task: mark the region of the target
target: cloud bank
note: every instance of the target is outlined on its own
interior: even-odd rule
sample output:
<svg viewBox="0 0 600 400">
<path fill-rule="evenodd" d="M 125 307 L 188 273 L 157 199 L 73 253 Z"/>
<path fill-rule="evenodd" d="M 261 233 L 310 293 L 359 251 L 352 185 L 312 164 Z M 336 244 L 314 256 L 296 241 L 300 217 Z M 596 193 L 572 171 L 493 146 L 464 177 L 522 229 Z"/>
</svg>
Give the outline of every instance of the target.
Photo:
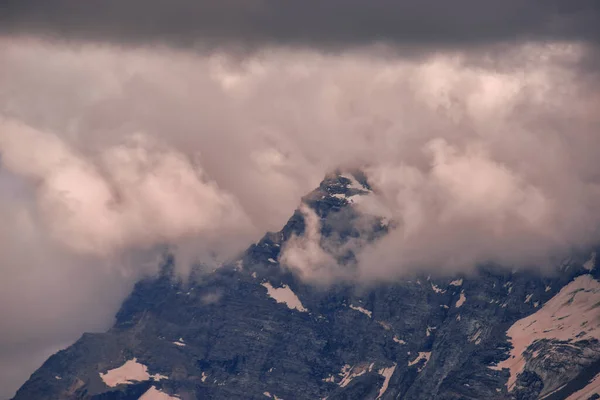
<svg viewBox="0 0 600 400">
<path fill-rule="evenodd" d="M 0 387 L 15 388 L 36 363 L 86 330 L 105 330 L 124 296 L 139 277 L 155 272 L 161 245 L 176 245 L 179 269 L 184 275 L 192 261 L 214 262 L 235 254 L 267 231 L 279 230 L 304 196 L 330 171 L 340 166 L 364 168 L 377 195 L 359 205 L 365 210 L 394 219 L 396 227 L 388 237 L 361 253 L 357 279 L 393 279 L 416 269 L 468 270 L 477 262 L 493 261 L 511 265 L 543 263 L 549 257 L 597 242 L 600 213 L 598 82 L 586 65 L 594 49 L 585 41 L 528 41 L 509 47 L 471 48 L 461 51 L 448 48 L 408 57 L 384 45 L 344 49 L 337 52 L 273 45 L 242 55 L 219 49 L 199 53 L 163 46 L 70 42 L 8 36 L 0 37 L 0 213 L 3 217 L 0 239 L 0 319 L 7 328 L 0 331 Z M 312 244 L 318 234 L 297 240 L 294 252 L 283 255 L 292 267 L 331 261 Z"/>
<path fill-rule="evenodd" d="M 55 134 L 38 131 L 31 127 L 11 120 L 3 120 L 0 136 L 0 146 L 3 150 L 3 164 L 11 172 L 35 183 L 40 221 L 53 239 L 73 252 L 97 255 L 111 255 L 115 252 L 132 247 L 165 243 L 171 240 L 218 230 L 234 229 L 241 233 L 248 224 L 232 196 L 219 190 L 218 186 L 204 177 L 203 171 L 180 153 L 167 148 L 161 148 L 144 136 L 134 134 L 121 145 L 107 148 L 87 158 L 72 148 Z"/>
</svg>

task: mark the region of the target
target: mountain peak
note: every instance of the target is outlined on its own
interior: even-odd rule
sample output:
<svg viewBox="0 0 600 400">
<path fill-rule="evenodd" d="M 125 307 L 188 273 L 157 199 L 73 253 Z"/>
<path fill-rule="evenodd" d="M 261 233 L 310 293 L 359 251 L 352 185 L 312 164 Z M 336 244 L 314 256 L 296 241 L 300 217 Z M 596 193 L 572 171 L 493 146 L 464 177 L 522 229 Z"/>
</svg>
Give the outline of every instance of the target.
<svg viewBox="0 0 600 400">
<path fill-rule="evenodd" d="M 387 232 L 378 220 L 361 214 L 356 200 L 376 194 L 360 172 L 333 172 L 304 200 L 280 232 L 268 233 L 229 268 L 225 266 L 185 286 L 164 277 L 140 281 L 120 309 L 115 326 L 106 333 L 85 334 L 75 344 L 51 357 L 17 393 L 16 400 L 47 400 L 65 398 L 80 400 L 160 398 L 211 399 L 281 398 L 286 399 L 431 399 L 482 398 L 499 399 L 536 399 L 560 391 L 560 399 L 585 389 L 587 381 L 600 374 L 600 342 L 595 334 L 579 335 L 598 328 L 591 318 L 598 313 L 598 284 L 595 275 L 576 280 L 577 275 L 597 273 L 596 257 L 589 258 L 555 276 L 541 276 L 528 271 L 480 270 L 478 274 L 440 278 L 419 276 L 362 287 L 346 281 L 326 286 L 304 280 L 280 261 L 291 241 L 296 260 L 315 268 L 324 256 L 334 260 L 344 268 L 352 269 L 353 253 L 346 244 L 368 243 Z M 520 341 L 520 335 L 532 331 L 542 338 L 532 343 Z"/>
</svg>

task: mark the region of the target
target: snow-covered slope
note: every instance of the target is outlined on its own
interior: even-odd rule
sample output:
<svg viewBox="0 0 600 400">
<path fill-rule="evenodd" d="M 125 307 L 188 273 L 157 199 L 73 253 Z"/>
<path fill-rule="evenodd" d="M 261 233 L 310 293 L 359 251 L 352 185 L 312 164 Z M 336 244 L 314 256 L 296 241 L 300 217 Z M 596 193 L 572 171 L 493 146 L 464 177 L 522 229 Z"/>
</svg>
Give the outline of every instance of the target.
<svg viewBox="0 0 600 400">
<path fill-rule="evenodd" d="M 598 356 L 600 333 L 600 282 L 588 273 L 577 277 L 564 287 L 538 311 L 518 321 L 508 329 L 507 334 L 513 347 L 510 353 L 509 358 L 490 368 L 499 370 L 507 367 L 511 373 L 507 383 L 508 389 L 513 390 L 517 382 L 517 378 L 529 365 L 533 371 L 537 365 L 543 365 L 545 361 L 550 361 L 565 349 L 578 350 L 585 352 L 594 359 Z M 564 386 L 559 377 L 554 377 L 554 381 L 545 382 L 545 389 L 541 393 L 548 395 L 557 389 L 558 385 Z"/>
</svg>

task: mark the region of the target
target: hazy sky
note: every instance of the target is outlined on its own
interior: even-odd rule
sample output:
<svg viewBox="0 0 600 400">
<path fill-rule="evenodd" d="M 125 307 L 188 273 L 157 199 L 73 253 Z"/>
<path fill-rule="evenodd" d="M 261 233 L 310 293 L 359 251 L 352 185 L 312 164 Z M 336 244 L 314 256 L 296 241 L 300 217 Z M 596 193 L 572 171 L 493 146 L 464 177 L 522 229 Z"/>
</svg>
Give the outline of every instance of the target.
<svg viewBox="0 0 600 400">
<path fill-rule="evenodd" d="M 599 241 L 600 199 L 598 47 L 600 11 L 597 1 L 455 1 L 452 6 L 432 1 L 346 1 L 231 0 L 216 2 L 181 0 L 76 1 L 0 0 L 0 255 L 0 397 L 9 396 L 48 355 L 78 338 L 83 331 L 106 329 L 136 279 L 155 272 L 162 245 L 174 246 L 183 275 L 193 260 L 214 263 L 237 252 L 269 230 L 279 230 L 307 192 L 313 189 L 328 171 L 340 166 L 364 168 L 377 193 L 361 205 L 365 212 L 393 218 L 399 225 L 386 239 L 361 253 L 358 278 L 394 279 L 416 269 L 470 270 L 477 262 L 494 261 L 508 265 L 543 264 L 575 247 L 585 247 Z M 330 268 L 314 269 L 331 258 L 318 247 L 318 223 L 307 211 L 312 234 L 289 245 L 283 258 L 310 278 L 325 273 L 337 276 Z"/>
</svg>

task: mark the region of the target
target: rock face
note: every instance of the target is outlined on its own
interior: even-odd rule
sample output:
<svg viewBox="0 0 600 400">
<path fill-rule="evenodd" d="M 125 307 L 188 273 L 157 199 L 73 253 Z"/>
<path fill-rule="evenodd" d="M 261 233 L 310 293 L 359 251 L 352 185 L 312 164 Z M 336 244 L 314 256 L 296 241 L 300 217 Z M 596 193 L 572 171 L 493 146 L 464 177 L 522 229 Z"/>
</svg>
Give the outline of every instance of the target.
<svg viewBox="0 0 600 400">
<path fill-rule="evenodd" d="M 298 210 L 280 232 L 268 234 L 233 263 L 183 285 L 172 277 L 172 260 L 166 260 L 160 277 L 139 282 L 116 316 L 116 323 L 107 333 L 83 335 L 75 344 L 49 358 L 17 392 L 15 400 L 100 399 L 481 399 L 591 398 L 600 386 L 600 335 L 600 273 L 594 257 L 572 257 L 557 275 L 544 277 L 529 271 L 513 271 L 491 266 L 481 267 L 475 275 L 440 278 L 416 275 L 401 281 L 361 288 L 339 283 L 325 288 L 306 283 L 280 264 L 281 249 L 290 241 L 310 234 L 306 214 Z M 334 237 L 341 249 L 346 242 L 360 237 L 371 242 L 387 232 L 388 222 L 376 217 L 357 228 L 354 204 L 372 190 L 360 174 L 342 176 L 334 173 L 302 201 L 318 218 L 320 239 Z M 328 252 L 330 257 L 352 269 L 353 251 Z"/>
</svg>

